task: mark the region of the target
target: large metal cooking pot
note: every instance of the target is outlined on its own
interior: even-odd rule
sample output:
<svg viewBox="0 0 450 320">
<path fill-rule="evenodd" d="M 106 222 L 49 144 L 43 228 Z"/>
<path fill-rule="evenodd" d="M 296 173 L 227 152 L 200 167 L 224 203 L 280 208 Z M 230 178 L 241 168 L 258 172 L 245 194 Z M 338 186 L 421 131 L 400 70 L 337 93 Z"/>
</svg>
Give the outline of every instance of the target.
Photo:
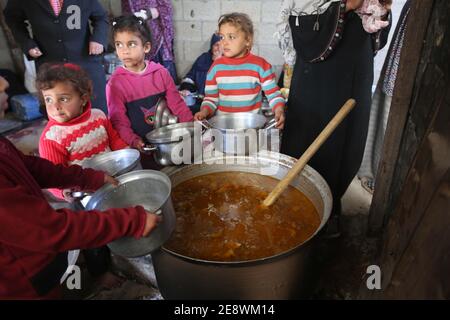
<svg viewBox="0 0 450 320">
<path fill-rule="evenodd" d="M 161 172 L 153 170 L 141 170 L 127 173 L 118 177 L 119 186 L 105 185 L 94 193 L 86 206 L 86 210 L 104 210 L 112 208 L 121 208 L 139 205 L 143 206 L 146 210 L 162 215 L 162 222 L 152 231 L 148 237 L 143 237 L 138 240 L 132 237 L 124 237 L 116 240 L 108 244 L 112 252 L 118 255 L 126 257 L 136 257 L 145 255 L 159 247 L 168 240 L 175 227 L 175 215 L 170 195 L 171 191 L 171 183 L 167 175 Z"/>
<path fill-rule="evenodd" d="M 332 198 L 330 190 L 324 179 L 312 167 L 306 166 L 302 173 L 290 184 L 305 194 L 313 203 L 321 218 L 320 226 L 314 234 L 304 243 L 286 252 L 277 255 L 256 260 L 241 262 L 219 262 L 196 259 L 181 255 L 169 250 L 163 246 L 158 250 L 152 253 L 153 262 L 159 289 L 164 298 L 169 299 L 281 299 L 300 298 L 308 296 L 311 274 L 311 252 L 314 247 L 314 237 L 328 220 L 332 205 Z M 236 156 L 226 156 L 225 158 L 207 159 L 210 164 L 192 165 L 182 167 L 163 169 L 169 176 L 174 187 L 185 181 L 198 176 L 216 172 L 228 172 L 233 171 L 259 173 L 264 172 L 277 179 L 282 179 L 297 160 L 275 152 L 261 152 L 250 157 Z"/>
<path fill-rule="evenodd" d="M 233 114 L 225 114 L 217 115 L 203 123 L 213 129 L 218 130 L 214 135 L 214 145 L 215 149 L 226 154 L 235 155 L 249 155 L 259 151 L 260 142 L 264 141 L 262 134 L 268 134 L 267 130 L 271 129 L 276 125 L 276 121 L 273 119 L 269 121 L 264 115 L 255 113 L 237 113 Z"/>
<path fill-rule="evenodd" d="M 156 162 L 163 166 L 178 165 L 184 163 L 189 164 L 194 163 L 195 158 L 201 156 L 202 150 L 201 134 L 202 134 L 201 125 L 195 126 L 193 122 L 184 122 L 186 123 L 181 123 L 169 125 L 155 129 L 148 133 L 146 137 L 150 145 L 145 147 L 143 151 L 153 151 L 154 158 Z"/>
</svg>

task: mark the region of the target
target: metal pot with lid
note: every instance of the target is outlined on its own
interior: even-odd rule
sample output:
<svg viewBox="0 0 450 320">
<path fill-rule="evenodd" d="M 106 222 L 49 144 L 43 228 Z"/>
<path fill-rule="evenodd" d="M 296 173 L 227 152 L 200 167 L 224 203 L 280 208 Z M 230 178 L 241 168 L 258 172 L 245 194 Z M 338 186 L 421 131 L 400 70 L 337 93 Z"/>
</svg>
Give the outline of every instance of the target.
<svg viewBox="0 0 450 320">
<path fill-rule="evenodd" d="M 146 139 L 150 144 L 143 149 L 147 152 L 152 151 L 156 162 L 163 166 L 178 165 L 184 163 L 193 163 L 196 158 L 202 155 L 201 125 L 196 128 L 193 122 L 184 122 L 186 123 L 181 123 L 164 126 L 153 130 L 146 135 Z"/>
</svg>

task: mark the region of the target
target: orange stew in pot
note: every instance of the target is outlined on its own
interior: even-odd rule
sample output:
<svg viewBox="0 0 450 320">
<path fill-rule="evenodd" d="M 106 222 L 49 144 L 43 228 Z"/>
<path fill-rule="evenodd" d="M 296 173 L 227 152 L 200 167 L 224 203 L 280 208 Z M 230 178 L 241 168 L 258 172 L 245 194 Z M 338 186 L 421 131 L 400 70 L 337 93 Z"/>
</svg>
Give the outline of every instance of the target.
<svg viewBox="0 0 450 320">
<path fill-rule="evenodd" d="M 309 238 L 318 229 L 320 222 L 320 218 L 313 204 L 303 193 L 291 186 L 285 191 L 271 207 L 263 207 L 261 203 L 278 182 L 276 179 L 258 174 L 239 172 L 222 172 L 195 177 L 176 186 L 172 192 L 172 199 L 177 217 L 176 228 L 170 240 L 165 244 L 166 248 L 180 254 L 194 258 L 212 261 L 241 261 L 252 260 L 270 256 L 284 252 L 300 244 Z"/>
</svg>

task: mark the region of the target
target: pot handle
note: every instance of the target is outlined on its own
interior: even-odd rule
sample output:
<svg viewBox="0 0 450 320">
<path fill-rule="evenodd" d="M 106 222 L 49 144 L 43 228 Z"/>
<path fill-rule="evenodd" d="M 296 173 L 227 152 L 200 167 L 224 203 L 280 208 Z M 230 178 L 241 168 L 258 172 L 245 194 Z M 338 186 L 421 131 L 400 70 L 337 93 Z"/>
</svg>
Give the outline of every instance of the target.
<svg viewBox="0 0 450 320">
<path fill-rule="evenodd" d="M 268 122 L 267 122 L 263 128 L 264 130 L 268 130 L 274 128 L 277 122 L 274 117 L 273 119 L 272 119 Z"/>
<path fill-rule="evenodd" d="M 145 145 L 142 149 L 144 153 L 152 152 L 157 150 L 157 147 L 153 145 Z"/>
<path fill-rule="evenodd" d="M 214 127 L 205 119 L 200 121 L 199 120 L 195 120 L 195 122 L 199 123 L 204 129 L 209 130 L 207 129 L 211 129 Z"/>
</svg>

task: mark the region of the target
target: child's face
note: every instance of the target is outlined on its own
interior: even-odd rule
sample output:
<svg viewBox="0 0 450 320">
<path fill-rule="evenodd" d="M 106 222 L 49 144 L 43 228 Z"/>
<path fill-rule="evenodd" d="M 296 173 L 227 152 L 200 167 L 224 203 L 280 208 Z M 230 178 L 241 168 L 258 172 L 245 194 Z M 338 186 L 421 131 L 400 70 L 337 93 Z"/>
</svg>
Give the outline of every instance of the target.
<svg viewBox="0 0 450 320">
<path fill-rule="evenodd" d="M 250 49 L 251 41 L 243 31 L 228 22 L 220 26 L 219 33 L 221 37 L 221 43 L 223 50 L 223 56 L 230 58 L 239 58 L 244 56 Z"/>
<path fill-rule="evenodd" d="M 143 43 L 140 37 L 139 37 L 134 33 L 126 31 L 121 32 L 117 32 L 114 39 L 116 51 L 119 58 L 124 64 L 127 69 L 134 71 L 141 71 L 145 65 L 144 59 L 146 53 L 150 52 L 151 46 L 149 42 Z"/>
<path fill-rule="evenodd" d="M 60 123 L 68 122 L 72 119 L 77 117 L 83 113 L 83 107 L 87 101 L 87 97 L 81 95 L 74 89 L 73 85 L 67 82 L 58 82 L 52 89 L 42 90 L 48 116 L 48 117 Z"/>
</svg>

